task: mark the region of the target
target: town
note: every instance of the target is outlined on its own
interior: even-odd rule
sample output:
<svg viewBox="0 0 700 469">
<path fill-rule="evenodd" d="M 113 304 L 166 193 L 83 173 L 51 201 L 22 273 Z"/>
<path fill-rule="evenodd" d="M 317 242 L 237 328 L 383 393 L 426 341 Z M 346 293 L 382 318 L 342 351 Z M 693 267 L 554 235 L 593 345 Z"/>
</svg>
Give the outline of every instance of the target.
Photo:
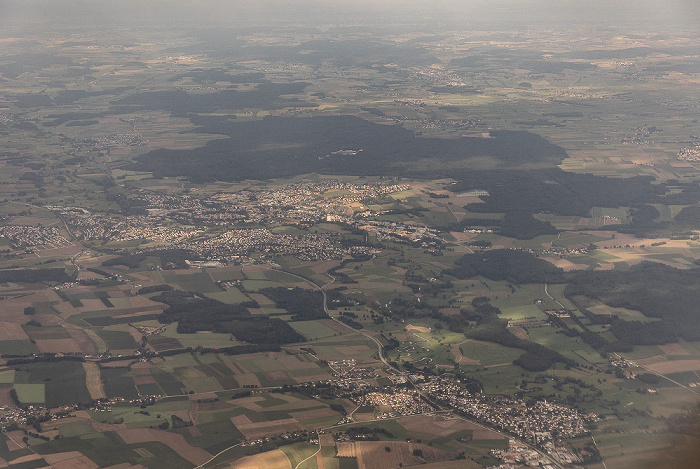
<svg viewBox="0 0 700 469">
<path fill-rule="evenodd" d="M 359 185 L 331 179 L 293 184 L 276 189 L 252 190 L 248 189 L 233 193 L 221 193 L 200 199 L 188 195 L 172 196 L 143 190 L 130 203 L 134 211 L 143 213 L 138 215 L 114 216 L 90 213 L 87 209 L 72 207 L 46 206 L 62 218 L 75 236 L 86 242 L 149 241 L 151 245 L 190 250 L 206 260 L 235 262 L 255 252 L 291 254 L 303 260 L 340 259 L 347 255 L 367 255 L 374 251 L 363 243 L 343 246 L 337 240 L 337 233 L 327 232 L 286 234 L 270 231 L 274 226 L 289 226 L 304 231 L 318 223 L 333 223 L 376 235 L 379 241 L 384 239 L 438 249 L 442 243 L 435 229 L 410 224 L 368 219 L 378 214 L 367 209 L 353 215 L 353 210 L 376 198 L 411 189 L 408 185 L 374 183 Z M 249 226 L 265 226 L 270 228 L 245 228 Z"/>
</svg>

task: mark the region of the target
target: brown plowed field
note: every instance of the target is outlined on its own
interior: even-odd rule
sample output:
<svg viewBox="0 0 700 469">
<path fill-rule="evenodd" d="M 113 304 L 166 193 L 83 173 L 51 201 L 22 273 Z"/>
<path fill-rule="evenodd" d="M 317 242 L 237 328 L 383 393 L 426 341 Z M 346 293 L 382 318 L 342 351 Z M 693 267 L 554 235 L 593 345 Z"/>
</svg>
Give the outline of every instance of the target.
<svg viewBox="0 0 700 469">
<path fill-rule="evenodd" d="M 672 344 L 659 345 L 659 349 L 661 349 L 664 354 L 669 355 L 689 355 L 690 353 L 686 350 L 678 343 L 670 343 Z"/>
<path fill-rule="evenodd" d="M 0 322 L 0 340 L 4 341 L 7 340 L 28 340 L 29 338 L 22 328 L 20 324 L 8 322 Z"/>
<path fill-rule="evenodd" d="M 655 372 L 662 374 L 668 374 L 680 372 L 700 370 L 700 360 L 671 360 L 654 364 L 646 365 L 646 367 Z"/>
<path fill-rule="evenodd" d="M 4 407 L 8 407 L 13 406 L 15 405 L 10 393 L 10 392 L 12 388 L 10 387 L 2 387 L 4 388 L 0 388 L 0 406 Z"/>
<path fill-rule="evenodd" d="M 296 377 L 292 378 L 298 383 L 309 382 L 323 381 L 328 380 L 332 378 L 332 376 L 326 373 L 326 374 L 313 375 L 309 375 Z"/>
<path fill-rule="evenodd" d="M 80 353 L 82 348 L 71 338 L 69 339 L 44 339 L 36 340 L 36 345 L 41 352 L 58 353 L 76 352 Z"/>
<path fill-rule="evenodd" d="M 152 384 L 156 383 L 156 381 L 154 377 L 150 375 L 142 375 L 140 376 L 135 376 L 133 379 L 135 385 Z"/>
<path fill-rule="evenodd" d="M 65 329 L 68 334 L 71 338 L 78 346 L 80 349 L 81 353 L 88 354 L 92 354 L 97 352 L 95 345 L 87 336 L 84 331 L 76 328 L 68 327 Z"/>
<path fill-rule="evenodd" d="M 44 459 L 50 464 L 52 469 L 96 469 L 100 467 L 87 457 L 76 451 L 71 452 L 50 454 L 44 456 Z"/>
</svg>

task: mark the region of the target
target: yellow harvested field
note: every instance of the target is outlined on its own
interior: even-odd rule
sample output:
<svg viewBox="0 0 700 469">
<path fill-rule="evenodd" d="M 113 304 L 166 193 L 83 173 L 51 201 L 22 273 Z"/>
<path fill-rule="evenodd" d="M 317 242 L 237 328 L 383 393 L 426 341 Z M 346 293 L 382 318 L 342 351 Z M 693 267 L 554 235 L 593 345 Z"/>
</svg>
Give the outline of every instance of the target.
<svg viewBox="0 0 700 469">
<path fill-rule="evenodd" d="M 700 370 L 700 360 L 670 360 L 652 364 L 646 365 L 647 368 L 657 373 L 664 374 Z"/>
<path fill-rule="evenodd" d="M 85 376 L 86 386 L 92 399 L 101 399 L 107 397 L 105 392 L 103 386 L 98 365 L 96 363 L 88 362 L 83 362 L 82 364 L 85 371 L 86 377 Z"/>
<path fill-rule="evenodd" d="M 584 264 L 576 264 L 566 259 L 559 259 L 547 258 L 547 260 L 551 262 L 556 266 L 566 271 L 579 270 L 584 270 L 589 267 Z"/>
<path fill-rule="evenodd" d="M 412 331 L 414 330 L 418 332 L 425 333 L 430 332 L 431 328 L 421 326 L 417 326 L 409 324 L 405 328 L 406 331 Z"/>
<path fill-rule="evenodd" d="M 247 456 L 236 461 L 230 464 L 227 468 L 234 469 L 293 469 L 289 460 L 283 452 L 279 450 L 275 450 L 262 453 L 252 456 Z"/>
<path fill-rule="evenodd" d="M 248 456 L 241 458 L 230 464 L 225 467 L 232 469 L 258 469 L 260 467 L 255 459 L 251 456 Z"/>
<path fill-rule="evenodd" d="M 234 401 L 228 401 L 234 403 L 238 406 L 240 406 L 250 410 L 260 411 L 264 409 L 257 403 L 265 401 L 264 397 L 260 396 L 251 396 L 247 397 L 239 398 Z"/>
</svg>

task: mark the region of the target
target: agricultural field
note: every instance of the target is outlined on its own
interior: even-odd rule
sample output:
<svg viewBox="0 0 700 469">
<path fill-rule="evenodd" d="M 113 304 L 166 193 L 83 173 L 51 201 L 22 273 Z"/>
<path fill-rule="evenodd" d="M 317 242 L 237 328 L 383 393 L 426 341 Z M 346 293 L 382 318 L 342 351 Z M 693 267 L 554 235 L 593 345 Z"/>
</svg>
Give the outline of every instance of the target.
<svg viewBox="0 0 700 469">
<path fill-rule="evenodd" d="M 694 438 L 685 419 L 700 400 L 700 323 L 697 318 L 700 247 L 698 37 L 693 15 L 618 6 L 581 12 L 578 5 L 548 6 L 548 12 L 578 12 L 582 26 L 544 19 L 537 7 L 493 5 L 486 14 L 464 4 L 448 16 L 441 8 L 404 4 L 396 16 L 391 2 L 345 9 L 259 5 L 253 10 L 177 5 L 164 11 L 124 0 L 75 10 L 30 0 L 26 7 L 8 8 L 2 19 L 0 69 L 0 466 L 15 467 L 374 469 L 423 465 L 434 468 L 495 466 L 537 447 L 544 455 L 533 466 L 636 467 Z"/>
</svg>

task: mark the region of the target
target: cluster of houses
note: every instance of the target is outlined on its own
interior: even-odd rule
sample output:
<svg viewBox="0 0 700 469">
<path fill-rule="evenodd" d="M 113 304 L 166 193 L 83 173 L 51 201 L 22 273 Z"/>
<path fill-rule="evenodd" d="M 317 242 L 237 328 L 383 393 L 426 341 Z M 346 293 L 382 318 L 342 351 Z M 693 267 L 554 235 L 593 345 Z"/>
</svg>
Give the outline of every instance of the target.
<svg viewBox="0 0 700 469">
<path fill-rule="evenodd" d="M 584 424 L 600 420 L 595 414 L 583 414 L 579 410 L 541 400 L 530 406 L 526 406 L 523 400 L 505 397 L 494 398 L 468 392 L 452 380 L 441 378 L 435 378 L 427 382 L 419 385 L 425 393 L 439 402 L 443 402 L 455 409 L 477 420 L 482 421 L 490 426 L 507 432 L 525 441 L 540 445 L 549 440 L 561 438 L 573 438 L 589 433 Z"/>
</svg>

